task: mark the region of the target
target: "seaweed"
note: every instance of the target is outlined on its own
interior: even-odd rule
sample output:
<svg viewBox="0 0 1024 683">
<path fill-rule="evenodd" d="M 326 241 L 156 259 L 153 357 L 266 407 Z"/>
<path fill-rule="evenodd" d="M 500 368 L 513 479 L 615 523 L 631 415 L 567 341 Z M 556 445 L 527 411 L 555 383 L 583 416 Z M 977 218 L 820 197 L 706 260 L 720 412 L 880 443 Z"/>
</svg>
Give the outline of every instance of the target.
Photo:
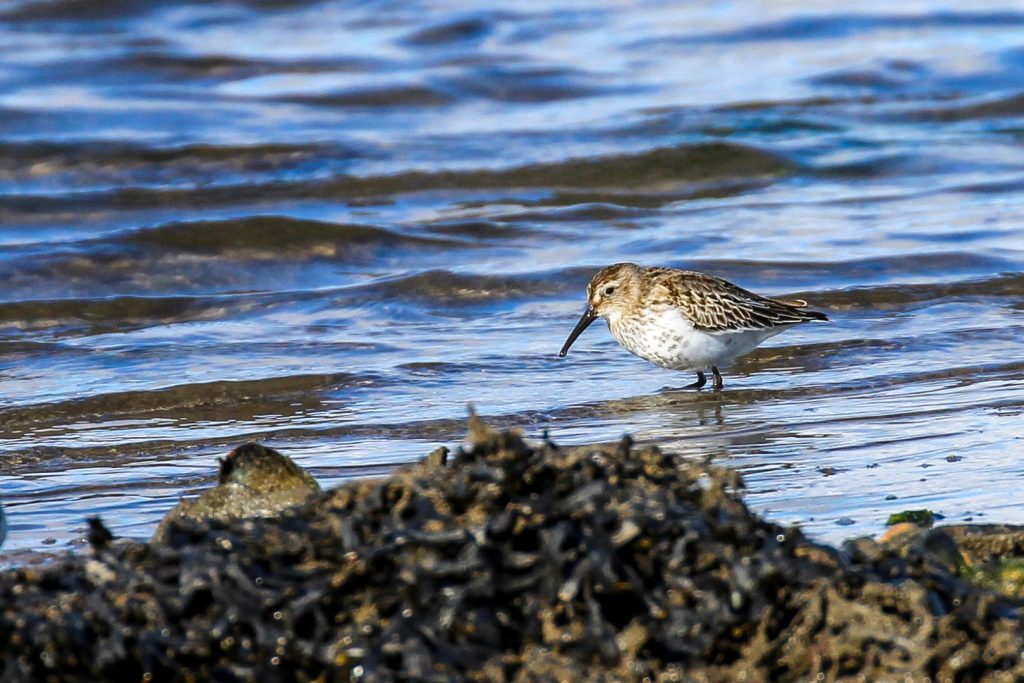
<svg viewBox="0 0 1024 683">
<path fill-rule="evenodd" d="M 92 549 L 46 566 L 0 572 L 0 678 L 7 680 L 509 681 L 828 680 L 859 676 L 871 681 L 911 677 L 964 680 L 1023 676 L 1024 627 L 1019 601 L 965 581 L 947 559 L 959 557 L 953 537 L 932 536 L 894 548 L 862 538 L 839 550 L 808 541 L 799 530 L 766 522 L 743 505 L 738 474 L 624 440 L 614 445 L 559 448 L 549 441 L 533 445 L 514 432 L 490 430 L 474 418 L 468 446 L 451 455 L 435 455 L 380 479 L 351 482 L 264 517 L 239 520 L 170 516 L 159 539 L 147 544 L 112 538 L 94 528 Z"/>
</svg>

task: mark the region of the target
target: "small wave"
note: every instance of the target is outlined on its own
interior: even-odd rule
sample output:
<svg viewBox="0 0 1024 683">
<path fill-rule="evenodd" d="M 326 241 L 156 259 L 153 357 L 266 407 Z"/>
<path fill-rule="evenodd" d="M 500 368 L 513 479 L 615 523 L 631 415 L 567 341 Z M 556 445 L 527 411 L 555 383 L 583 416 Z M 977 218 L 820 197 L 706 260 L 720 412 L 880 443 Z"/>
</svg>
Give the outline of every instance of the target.
<svg viewBox="0 0 1024 683">
<path fill-rule="evenodd" d="M 359 287 L 355 289 L 362 300 L 377 298 L 386 300 L 427 301 L 436 306 L 460 307 L 554 295 L 566 287 L 549 273 L 536 275 L 476 275 L 456 273 L 446 270 L 432 270 Z"/>
<path fill-rule="evenodd" d="M 565 205 L 542 207 L 527 211 L 519 210 L 509 214 L 495 216 L 492 220 L 511 223 L 543 223 L 604 222 L 614 225 L 616 221 L 625 221 L 650 215 L 654 212 L 646 208 L 603 202 L 584 202 Z"/>
<path fill-rule="evenodd" d="M 236 319 L 255 311 L 265 313 L 275 306 L 293 304 L 316 295 L 312 292 L 277 292 L 241 295 L 159 296 L 115 296 L 100 298 L 72 298 L 24 300 L 0 302 L 0 330 L 7 334 L 42 333 L 40 332 L 81 335 L 131 331 L 142 328 L 191 322 Z M 50 347 L 44 345 L 39 348 L 43 351 Z"/>
<path fill-rule="evenodd" d="M 959 101 L 942 106 L 932 107 L 900 112 L 899 117 L 903 122 L 907 120 L 929 122 L 951 122 L 993 118 L 1018 118 L 1024 115 L 1024 93 L 1016 93 L 1011 95 L 997 98 L 982 98 Z"/>
<path fill-rule="evenodd" d="M 193 383 L 145 391 L 121 391 L 53 403 L 25 405 L 4 410 L 4 430 L 16 431 L 20 428 L 36 429 L 49 423 L 70 424 L 77 420 L 110 421 L 117 418 L 148 419 L 167 417 L 180 421 L 253 420 L 257 415 L 294 413 L 304 405 L 318 404 L 324 394 L 347 388 L 370 386 L 377 381 L 376 375 L 366 374 L 335 373 L 272 377 L 248 380 Z"/>
<path fill-rule="evenodd" d="M 980 299 L 989 298 L 1018 298 L 1024 295 L 1024 273 L 1010 273 L 987 278 L 924 284 L 906 284 L 863 287 L 831 291 L 815 295 L 815 304 L 835 309 L 903 309 L 945 300 Z"/>
<path fill-rule="evenodd" d="M 448 249 L 473 246 L 467 242 L 404 235 L 381 227 L 352 224 L 340 224 L 281 216 L 267 215 L 225 220 L 172 223 L 129 233 L 121 237 L 108 240 L 104 243 L 160 248 L 199 254 L 229 254 L 234 258 L 265 258 L 269 259 L 317 257 L 343 261 L 366 260 L 368 250 Z"/>
<path fill-rule="evenodd" d="M 338 107 L 369 108 L 404 107 L 438 107 L 452 104 L 457 99 L 442 90 L 425 85 L 394 85 L 363 89 L 353 89 L 335 93 L 295 95 L 281 98 L 279 100 L 301 104 Z"/>
<path fill-rule="evenodd" d="M 151 77 L 155 74 L 173 81 L 178 80 L 186 82 L 192 79 L 218 80 L 228 82 L 274 74 L 318 73 L 329 72 L 375 72 L 387 67 L 389 62 L 369 56 L 349 57 L 299 57 L 292 59 L 263 60 L 228 54 L 192 54 L 176 51 L 166 44 L 145 49 L 138 49 L 126 54 L 103 55 L 92 62 L 92 70 L 112 75 Z"/>
<path fill-rule="evenodd" d="M 100 3 L 94 3 L 89 0 L 29 0 L 24 2 L 6 3 L 10 6 L 0 11 L 0 15 L 5 21 L 18 22 L 73 21 L 85 22 L 129 16 L 148 6 L 159 7 L 166 2 L 142 3 L 132 0 L 111 0 Z"/>
<path fill-rule="evenodd" d="M 495 220 L 454 220 L 435 222 L 424 226 L 424 230 L 432 234 L 471 240 L 475 242 L 498 242 L 522 240 L 528 238 L 543 238 L 547 233 L 543 230 L 524 227 L 519 219 L 513 219 L 514 224 L 504 224 Z"/>
<path fill-rule="evenodd" d="M 875 283 L 902 282 L 916 278 L 961 278 L 967 276 L 986 276 L 994 273 L 1017 269 L 1018 264 L 1014 261 L 982 254 L 955 251 L 895 255 L 838 261 L 757 261 L 728 259 L 716 260 L 694 260 L 678 266 L 708 272 L 732 279 L 746 278 L 765 283 L 782 279 L 791 282 L 827 282 L 831 284 L 877 282 Z"/>
<path fill-rule="evenodd" d="M 449 20 L 419 29 L 405 38 L 403 42 L 409 45 L 417 47 L 430 47 L 458 43 L 475 42 L 489 35 L 493 31 L 494 21 L 481 17 L 465 17 Z"/>
<path fill-rule="evenodd" d="M 258 182 L 283 175 L 309 173 L 317 170 L 342 168 L 358 157 L 355 152 L 339 145 L 313 144 L 270 144 L 236 145 L 196 144 L 165 146 L 151 146 L 122 142 L 94 142 L 56 143 L 35 141 L 5 143 L 0 154 L 0 182 L 10 184 L 1 202 L 12 210 L 22 209 L 31 213 L 35 204 L 52 212 L 60 200 L 70 209 L 90 206 L 110 208 L 109 200 L 118 197 L 119 188 L 148 188 L 159 198 L 161 192 L 173 188 L 215 187 L 243 182 Z M 39 197 L 56 183 L 78 189 L 75 195 L 64 193 L 45 199 Z"/>
<path fill-rule="evenodd" d="M 1024 13 L 1013 11 L 964 12 L 946 11 L 900 14 L 861 14 L 837 13 L 813 16 L 808 15 L 796 16 L 777 22 L 759 24 L 721 32 L 662 39 L 657 42 L 674 44 L 701 43 L 732 44 L 743 42 L 821 40 L 832 40 L 883 30 L 922 30 L 950 28 L 963 30 L 968 27 L 992 27 L 1001 28 L 1024 25 Z"/>
<path fill-rule="evenodd" d="M 427 172 L 409 171 L 391 175 L 369 176 L 338 175 L 329 180 L 302 179 L 294 182 L 250 183 L 217 187 L 176 188 L 128 187 L 114 190 L 40 196 L 10 195 L 0 197 L 0 212 L 22 213 L 87 210 L 116 206 L 122 210 L 150 210 L 160 207 L 235 205 L 240 203 L 326 199 L 332 201 L 389 199 L 412 193 L 442 191 L 448 193 L 463 191 L 499 190 L 505 193 L 519 189 L 546 189 L 554 191 L 601 191 L 611 195 L 643 192 L 666 193 L 693 190 L 695 185 L 704 193 L 715 191 L 709 184 L 777 178 L 795 173 L 796 165 L 781 155 L 752 146 L 719 142 L 650 149 L 634 153 L 568 159 L 564 161 L 509 168 Z"/>
<path fill-rule="evenodd" d="M 1024 275 L 1012 273 L 988 277 L 990 273 L 1009 270 L 1010 262 L 976 254 L 951 252 L 947 253 L 921 254 L 827 262 L 783 262 L 723 260 L 676 263 L 680 267 L 716 274 L 755 288 L 774 287 L 781 281 L 798 284 L 802 282 L 859 283 L 874 280 L 880 284 L 864 287 L 785 293 L 813 301 L 816 306 L 839 309 L 912 304 L 945 298 L 988 296 L 1012 296 L 1024 293 Z M 558 269 L 528 274 L 491 275 L 459 273 L 438 269 L 341 289 L 334 296 L 347 299 L 427 302 L 435 306 L 470 307 L 507 301 L 525 300 L 578 294 L 600 265 Z M 942 280 L 934 283 L 906 284 L 907 279 L 923 278 Z"/>
<path fill-rule="evenodd" d="M 613 89 L 595 84 L 594 78 L 585 73 L 570 70 L 505 68 L 487 64 L 470 69 L 462 64 L 462 75 L 444 79 L 431 79 L 426 82 L 407 83 L 351 88 L 335 92 L 298 94 L 272 98 L 279 101 L 326 106 L 365 108 L 411 107 L 436 107 L 449 105 L 472 98 L 477 98 L 501 102 L 536 103 L 587 97 L 611 93 Z"/>
<path fill-rule="evenodd" d="M 194 295 L 294 289 L 320 282 L 320 286 L 345 282 L 350 276 L 334 272 L 337 265 L 366 266 L 402 257 L 412 264 L 441 252 L 448 254 L 460 249 L 476 249 L 479 245 L 471 241 L 409 235 L 374 226 L 332 223 L 277 216 L 252 216 L 237 219 L 174 223 L 67 244 L 8 248 L 0 262 L 0 276 L 5 280 L 5 298 L 97 300 L 107 294 L 122 297 L 105 304 L 87 304 L 85 310 L 122 310 L 129 322 L 133 313 L 144 309 L 154 312 L 166 306 L 171 314 L 194 310 L 195 299 L 173 299 L 174 295 Z M 135 297 L 162 294 L 168 297 L 159 300 Z M 273 262 L 278 266 L 268 271 L 262 264 Z M 221 304 L 199 306 L 209 312 Z M 57 314 L 64 304 L 50 304 Z"/>
<path fill-rule="evenodd" d="M 912 80 L 912 74 L 907 74 L 905 79 L 881 69 L 850 69 L 831 72 L 811 79 L 811 82 L 820 85 L 872 90 L 887 90 L 897 88 L 905 89 Z"/>
<path fill-rule="evenodd" d="M 187 321 L 219 319 L 233 309 L 237 315 L 237 306 L 229 306 L 227 297 L 139 297 L 125 296 L 100 299 L 69 299 L 14 301 L 0 303 L 0 329 L 34 332 L 53 330 L 99 333 L 128 330 L 158 324 L 169 324 Z"/>
<path fill-rule="evenodd" d="M 501 102 L 530 103 L 548 102 L 597 96 L 623 90 L 595 84 L 593 77 L 583 72 L 566 69 L 534 69 L 510 68 L 493 65 L 472 69 L 449 83 L 463 95 Z"/>
</svg>

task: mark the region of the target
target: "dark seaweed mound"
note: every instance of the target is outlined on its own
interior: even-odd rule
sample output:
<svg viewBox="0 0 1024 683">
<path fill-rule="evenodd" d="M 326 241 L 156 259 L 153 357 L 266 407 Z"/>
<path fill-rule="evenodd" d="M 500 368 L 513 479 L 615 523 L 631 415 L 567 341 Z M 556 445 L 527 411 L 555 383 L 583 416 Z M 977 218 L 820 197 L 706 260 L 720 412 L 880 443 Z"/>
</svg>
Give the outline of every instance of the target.
<svg viewBox="0 0 1024 683">
<path fill-rule="evenodd" d="M 870 542 L 853 543 L 845 553 L 809 543 L 797 531 L 768 523 L 751 514 L 736 495 L 737 475 L 625 442 L 613 447 L 530 446 L 515 434 L 494 432 L 474 423 L 471 445 L 445 467 L 436 458 L 379 480 L 356 482 L 322 494 L 282 517 L 226 525 L 179 520 L 169 524 L 162 543 L 97 542 L 87 557 L 72 557 L 55 565 L 0 573 L 0 679 L 15 680 L 162 680 L 403 681 L 798 680 L 863 675 L 869 680 L 895 679 L 907 673 L 939 680 L 974 680 L 999 671 L 1024 676 L 1019 656 L 1024 640 L 1018 603 L 964 583 L 922 543 L 898 554 Z"/>
</svg>

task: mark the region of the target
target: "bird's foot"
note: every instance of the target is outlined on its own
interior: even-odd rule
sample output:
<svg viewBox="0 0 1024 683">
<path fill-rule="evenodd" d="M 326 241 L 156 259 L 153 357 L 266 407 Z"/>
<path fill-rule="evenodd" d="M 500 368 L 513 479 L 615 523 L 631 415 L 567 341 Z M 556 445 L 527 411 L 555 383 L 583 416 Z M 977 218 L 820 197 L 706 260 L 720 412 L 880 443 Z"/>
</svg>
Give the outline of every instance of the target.
<svg viewBox="0 0 1024 683">
<path fill-rule="evenodd" d="M 707 378 L 703 372 L 697 371 L 697 380 L 690 384 L 684 386 L 679 389 L 683 390 L 687 390 L 694 389 L 698 390 L 705 386 L 707 382 Z"/>
</svg>

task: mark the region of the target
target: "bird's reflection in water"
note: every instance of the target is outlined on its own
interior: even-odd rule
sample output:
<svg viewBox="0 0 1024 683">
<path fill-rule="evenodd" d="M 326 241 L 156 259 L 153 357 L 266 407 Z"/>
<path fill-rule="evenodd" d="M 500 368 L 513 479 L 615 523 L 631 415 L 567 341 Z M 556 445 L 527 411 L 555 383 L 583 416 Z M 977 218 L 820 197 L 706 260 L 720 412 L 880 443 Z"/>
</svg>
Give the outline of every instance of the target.
<svg viewBox="0 0 1024 683">
<path fill-rule="evenodd" d="M 685 456 L 731 461 L 730 466 L 743 468 L 747 463 L 755 468 L 767 458 L 771 460 L 773 470 L 790 466 L 785 462 L 797 442 L 803 442 L 803 424 L 799 422 L 792 424 L 765 420 L 764 412 L 757 407 L 767 403 L 792 400 L 802 389 L 790 387 L 775 389 L 737 389 L 718 392 L 665 388 L 653 393 L 596 403 L 577 407 L 607 422 L 618 422 L 640 443 L 656 443 L 665 450 L 672 450 Z"/>
</svg>

